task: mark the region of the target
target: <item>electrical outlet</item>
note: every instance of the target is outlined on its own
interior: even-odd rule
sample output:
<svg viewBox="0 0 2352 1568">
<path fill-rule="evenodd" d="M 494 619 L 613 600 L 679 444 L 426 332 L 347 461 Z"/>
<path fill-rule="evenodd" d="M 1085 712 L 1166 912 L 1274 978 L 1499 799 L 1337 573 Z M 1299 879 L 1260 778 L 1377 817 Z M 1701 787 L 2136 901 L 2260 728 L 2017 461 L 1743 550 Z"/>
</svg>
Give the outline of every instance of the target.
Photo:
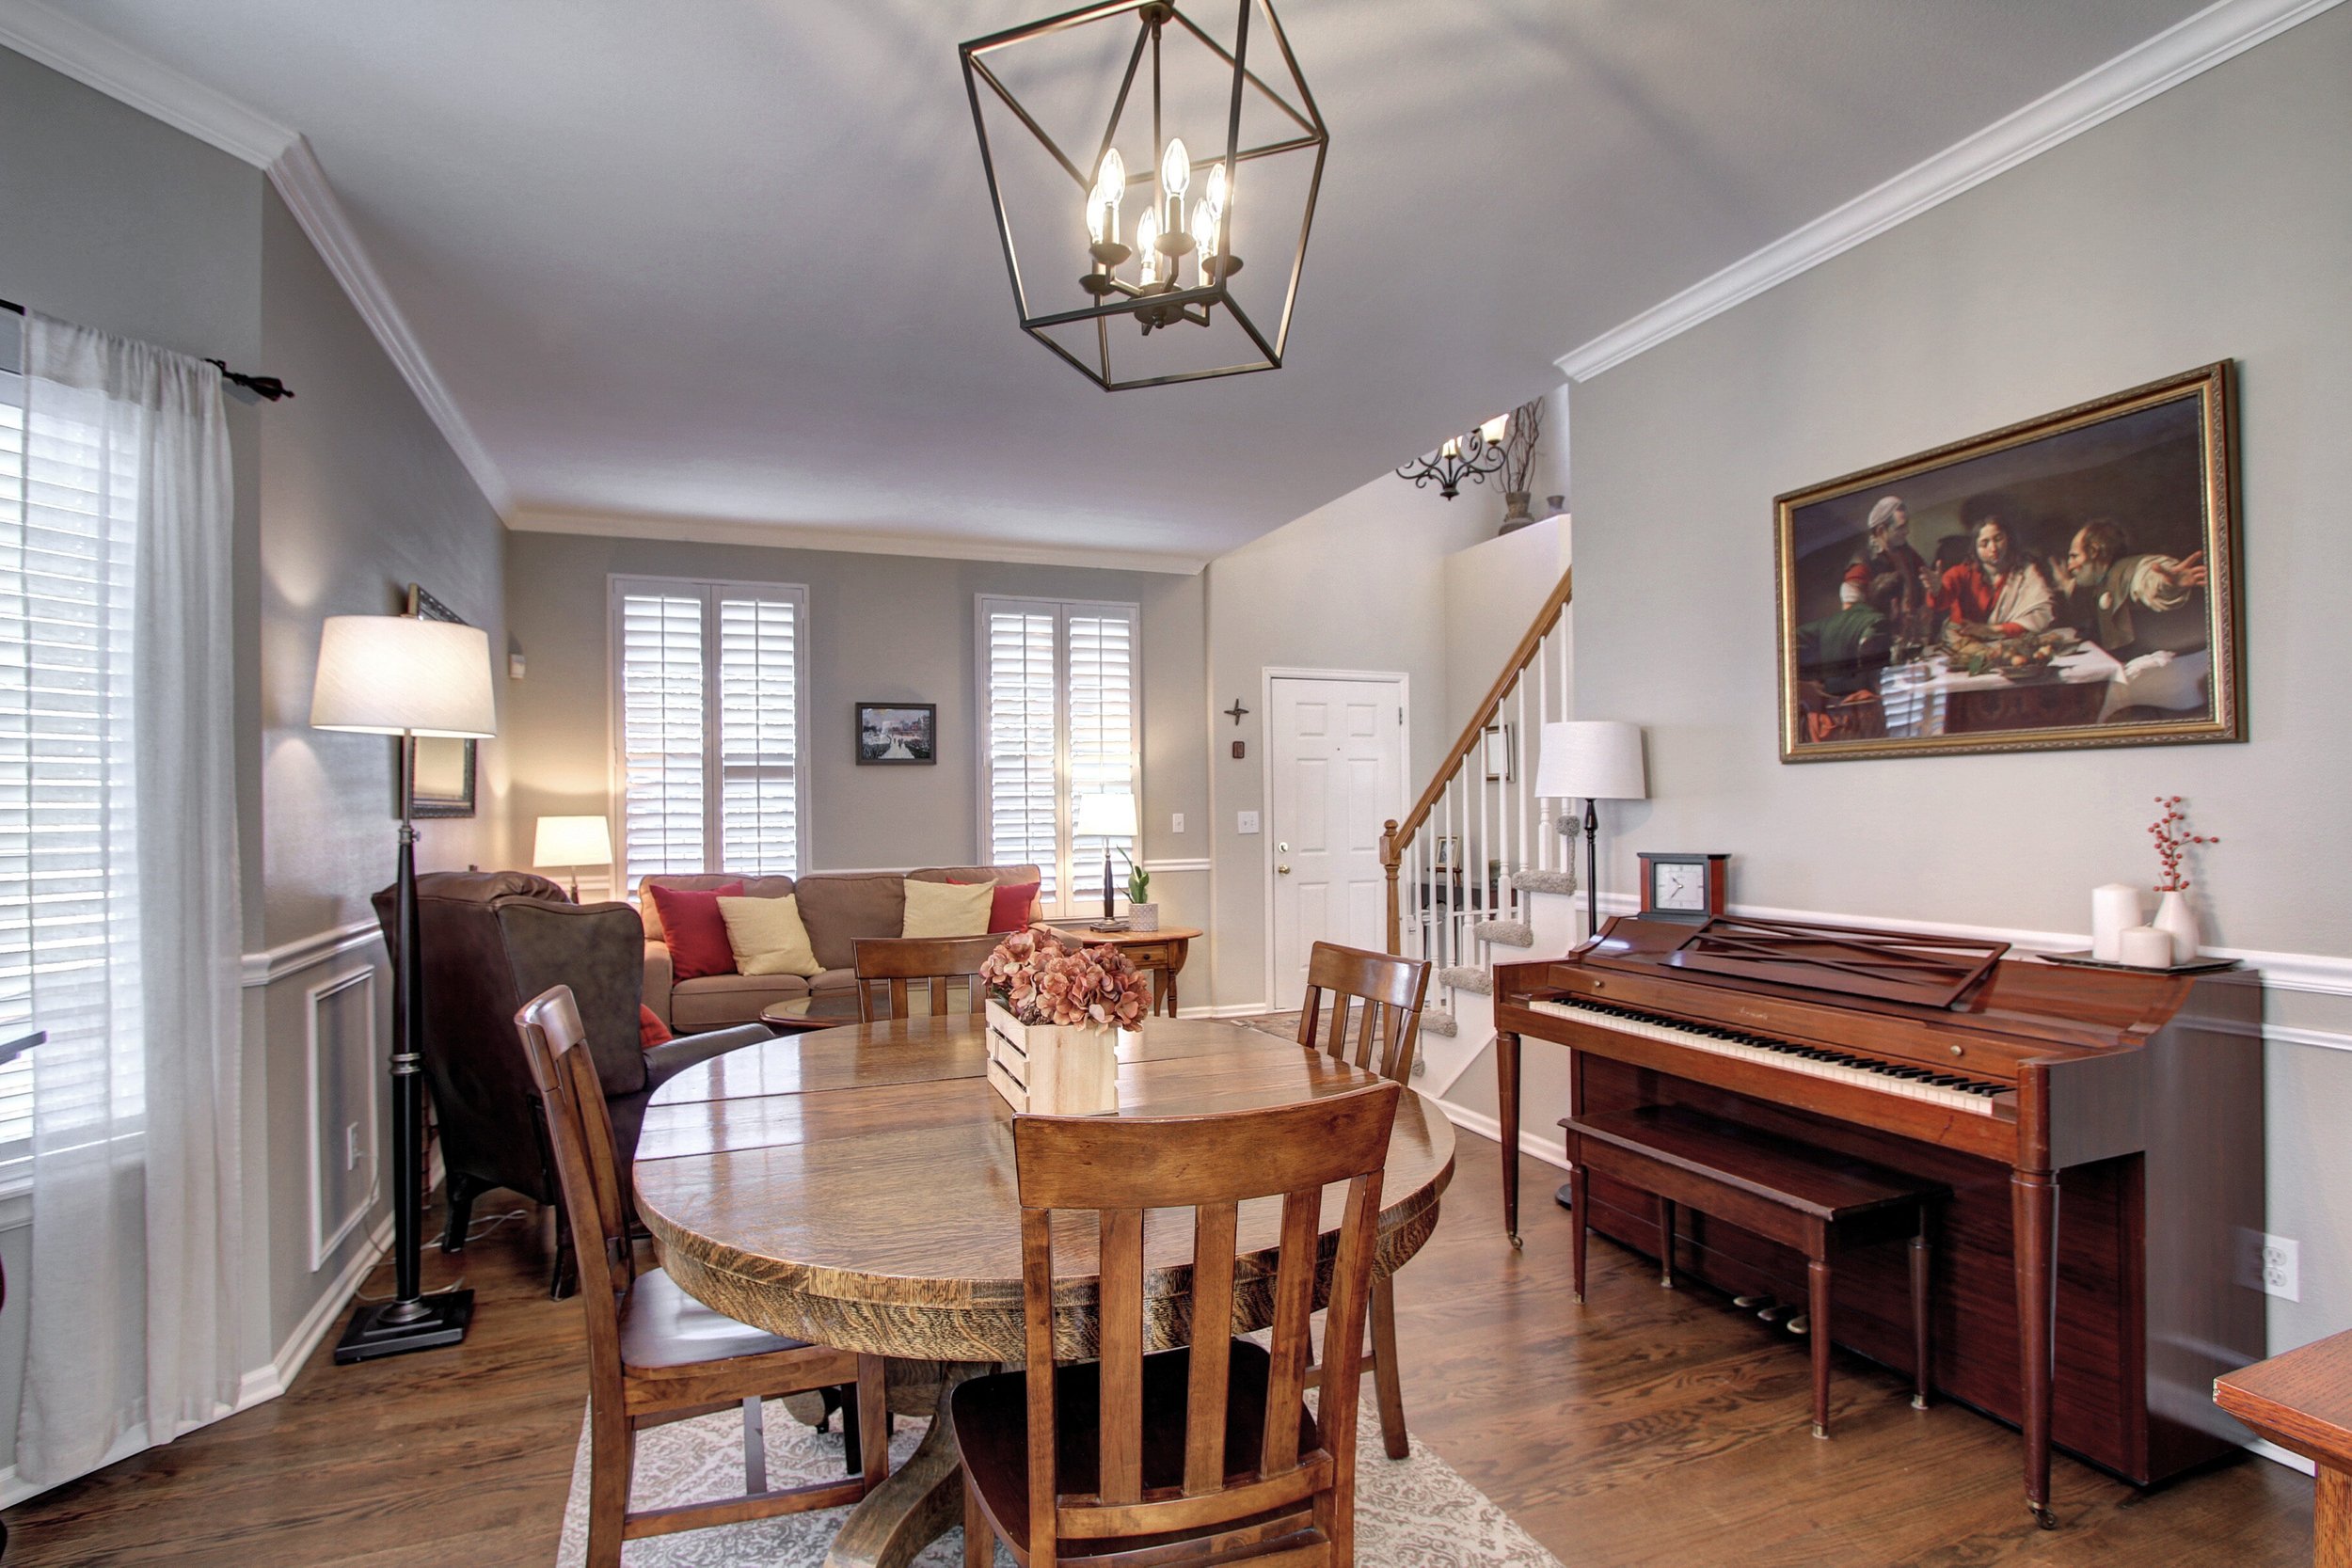
<svg viewBox="0 0 2352 1568">
<path fill-rule="evenodd" d="M 2296 1241 L 2265 1233 L 2261 1239 L 2259 1259 L 2261 1287 L 2267 1294 L 2299 1302 L 2299 1245 Z"/>
<path fill-rule="evenodd" d="M 1242 811 L 1237 813 L 1237 833 L 1245 835 L 1260 833 L 1260 813 L 1255 811 Z"/>
<path fill-rule="evenodd" d="M 1185 832 L 1185 817 L 1184 813 L 1173 813 L 1171 816 L 1171 833 L 1180 834 Z"/>
<path fill-rule="evenodd" d="M 355 1169 L 360 1162 L 360 1123 L 354 1121 L 346 1125 L 344 1156 L 346 1171 Z"/>
</svg>

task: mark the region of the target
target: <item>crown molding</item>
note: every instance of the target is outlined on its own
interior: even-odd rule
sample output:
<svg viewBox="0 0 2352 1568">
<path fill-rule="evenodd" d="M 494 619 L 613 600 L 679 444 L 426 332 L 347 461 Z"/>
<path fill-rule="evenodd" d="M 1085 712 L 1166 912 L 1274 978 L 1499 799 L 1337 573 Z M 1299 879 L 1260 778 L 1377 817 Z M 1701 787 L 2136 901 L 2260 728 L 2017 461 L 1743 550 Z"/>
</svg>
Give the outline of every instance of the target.
<svg viewBox="0 0 2352 1568">
<path fill-rule="evenodd" d="M 393 365 L 494 511 L 503 515 L 513 503 L 513 496 L 498 467 L 450 394 L 365 250 L 306 137 L 297 134 L 265 167 L 268 178 Z"/>
<path fill-rule="evenodd" d="M 1204 556 L 1024 544 L 959 535 L 923 534 L 838 527 L 676 517 L 657 515 L 584 512 L 522 507 L 506 515 L 506 526 L 514 531 L 960 560 L 986 561 L 1035 565 L 1057 565 L 1191 576 L 1201 571 L 1208 562 Z"/>
<path fill-rule="evenodd" d="M 106 34 L 30 0 L 0 0 L 0 43 L 257 167 L 266 168 L 295 138 L 296 134 L 220 93 L 151 59 Z"/>
<path fill-rule="evenodd" d="M 0 0 L 0 43 L 262 170 L 448 444 L 494 509 L 503 514 L 513 500 L 502 476 L 452 398 L 378 274 L 304 136 L 81 22 L 29 0 Z"/>
<path fill-rule="evenodd" d="M 1571 381 L 1587 380 L 2327 10 L 2339 0 L 2219 0 L 2216 3 L 1813 221 L 1559 357 L 1554 364 Z"/>
</svg>

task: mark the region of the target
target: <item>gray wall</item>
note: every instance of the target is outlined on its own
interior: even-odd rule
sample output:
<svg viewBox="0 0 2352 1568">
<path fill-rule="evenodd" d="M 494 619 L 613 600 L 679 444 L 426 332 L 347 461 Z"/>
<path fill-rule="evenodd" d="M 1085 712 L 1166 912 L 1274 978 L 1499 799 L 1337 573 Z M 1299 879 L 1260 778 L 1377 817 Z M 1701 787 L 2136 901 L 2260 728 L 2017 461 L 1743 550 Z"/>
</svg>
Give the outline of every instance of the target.
<svg viewBox="0 0 2352 1568">
<path fill-rule="evenodd" d="M 389 1029 L 389 984 L 327 995 L 313 1012 L 312 990 L 382 967 L 380 943 L 289 962 L 282 949 L 366 915 L 366 894 L 389 879 L 394 848 L 389 742 L 309 733 L 306 714 L 320 619 L 329 612 L 394 610 L 406 582 L 418 579 L 501 639 L 502 563 L 496 520 L 258 170 L 3 48 L 0 52 L 0 294 L 91 327 L 285 377 L 298 397 L 268 406 L 231 390 L 229 416 L 237 499 L 234 572 L 245 942 L 250 953 L 279 949 L 278 978 L 246 990 L 244 1081 L 248 1243 L 255 1259 L 242 1352 L 250 1387 L 264 1387 L 302 1330 L 333 1323 L 347 1266 L 364 1262 L 365 1236 L 386 1211 L 380 1197 L 355 1230 L 311 1267 L 310 1180 L 317 1176 L 332 1220 L 339 1197 L 365 1194 L 366 1179 L 330 1157 L 312 1172 L 310 1131 L 362 1122 Z M 427 828 L 421 860 L 429 868 L 498 859 L 500 748 L 484 746 L 489 811 L 480 821 Z M 0 1233 L 0 1256 L 20 1266 L 19 1286 L 0 1318 L 0 1469 L 11 1459 L 24 1319 L 24 1232 Z M 308 1084 L 314 1038 L 326 1091 L 314 1105 Z M 373 1146 L 388 1132 L 380 1094 Z"/>
<path fill-rule="evenodd" d="M 508 686 L 511 838 L 517 855 L 528 855 L 537 816 L 606 812 L 610 786 L 608 584 L 611 576 L 664 576 L 806 584 L 810 597 L 808 860 L 811 870 L 974 863 L 978 838 L 974 612 L 981 593 L 1138 603 L 1141 620 L 1144 856 L 1147 862 L 1205 858 L 1207 788 L 1202 736 L 1202 578 L 1187 576 L 714 544 L 688 544 L 512 531 L 506 535 L 509 635 L 527 661 L 527 678 Z M 931 768 L 859 768 L 851 747 L 853 704 L 864 699 L 937 703 L 941 761 Z M 1153 893 L 1171 921 L 1197 913 L 1203 876 L 1172 872 L 1154 879 Z M 1187 833 L 1169 832 L 1172 813 L 1186 815 Z"/>
<path fill-rule="evenodd" d="M 1576 388 L 1579 717 L 1632 719 L 1648 726 L 1652 801 L 1617 813 L 1604 885 L 1629 888 L 1637 847 L 1733 850 L 1734 903 L 2058 932 L 2085 930 L 2093 884 L 2154 879 L 2145 829 L 2156 792 L 2186 796 L 2197 827 L 2223 841 L 2199 859 L 2197 897 L 2211 942 L 2236 947 L 2352 958 L 2352 904 L 2339 885 L 2352 857 L 2343 676 L 2352 646 L 2340 587 L 2352 574 L 2344 502 L 2352 485 L 2352 8 L 2332 10 Z M 1789 489 L 2227 356 L 2242 368 L 2241 457 L 2249 744 L 1781 766 L 1775 755 L 1772 497 Z M 2271 1014 L 2327 1043 L 2271 1045 L 2270 1228 L 2302 1243 L 2303 1302 L 2272 1304 L 2276 1346 L 2351 1326 L 2352 1053 L 2352 1009 L 2341 995 L 2274 992 Z"/>
<path fill-rule="evenodd" d="M 1445 556 L 1494 532 L 1502 509 L 1487 492 L 1472 486 L 1452 503 L 1389 474 L 1211 563 L 1206 572 L 1211 708 L 1223 709 L 1238 695 L 1250 712 L 1239 726 L 1220 717 L 1211 726 L 1215 905 L 1210 926 L 1215 1005 L 1227 1008 L 1266 1004 L 1265 839 L 1237 832 L 1237 813 L 1264 810 L 1263 675 L 1268 666 L 1402 672 L 1409 675 L 1411 702 L 1407 794 L 1418 794 L 1454 734 L 1446 728 Z M 1246 741 L 1246 758 L 1231 758 L 1230 742 Z"/>
</svg>

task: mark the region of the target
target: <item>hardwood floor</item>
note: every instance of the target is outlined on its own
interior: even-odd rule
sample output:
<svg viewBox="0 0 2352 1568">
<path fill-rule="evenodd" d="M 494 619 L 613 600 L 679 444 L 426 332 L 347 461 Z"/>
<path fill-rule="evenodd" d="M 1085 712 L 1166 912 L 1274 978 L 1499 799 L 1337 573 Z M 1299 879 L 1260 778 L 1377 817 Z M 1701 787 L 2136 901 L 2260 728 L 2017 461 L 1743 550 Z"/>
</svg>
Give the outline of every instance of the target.
<svg viewBox="0 0 2352 1568">
<path fill-rule="evenodd" d="M 1502 1238 L 1494 1146 L 1467 1133 L 1437 1236 L 1398 1279 L 1400 1357 L 1411 1429 L 1572 1568 L 2050 1564 L 2298 1568 L 2312 1560 L 2312 1481 L 2251 1455 L 2146 1495 L 2060 1457 L 2053 1481 L 2062 1529 L 2035 1530 L 2021 1501 L 2017 1435 L 1956 1405 L 1914 1412 L 1903 1377 L 1841 1354 L 1834 1361 L 1834 1438 L 1812 1439 L 1806 1345 L 1704 1290 L 1661 1291 L 1648 1262 L 1596 1238 L 1589 1305 L 1568 1302 L 1569 1221 L 1546 1200 L 1558 1173 L 1529 1161 L 1524 1255 Z M 579 1305 L 544 1298 L 544 1259 L 532 1227 L 510 1225 L 453 1259 L 427 1249 L 429 1288 L 464 1274 L 479 1293 L 474 1331 L 459 1349 L 338 1370 L 324 1344 L 286 1396 L 10 1511 L 10 1568 L 107 1563 L 222 1567 L 551 1564 L 585 1396 Z"/>
</svg>

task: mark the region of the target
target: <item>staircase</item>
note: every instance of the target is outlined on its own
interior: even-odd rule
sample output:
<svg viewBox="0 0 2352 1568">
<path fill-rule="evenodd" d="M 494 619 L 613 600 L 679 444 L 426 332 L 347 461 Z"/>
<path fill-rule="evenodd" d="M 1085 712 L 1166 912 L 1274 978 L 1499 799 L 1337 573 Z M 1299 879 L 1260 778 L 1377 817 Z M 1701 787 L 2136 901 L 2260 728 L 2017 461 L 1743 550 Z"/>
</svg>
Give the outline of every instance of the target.
<svg viewBox="0 0 2352 1568">
<path fill-rule="evenodd" d="M 1570 602 L 1572 574 L 1565 572 L 1409 814 L 1385 825 L 1380 852 L 1386 878 L 1386 943 L 1388 951 L 1428 959 L 1433 966 L 1431 1000 L 1424 1010 L 1420 1036 L 1430 1092 L 1441 1097 L 1493 1039 L 1493 965 L 1565 952 L 1575 940 L 1574 879 L 1568 848 L 1533 793 L 1541 727 L 1569 714 L 1569 636 L 1564 617 Z"/>
</svg>

